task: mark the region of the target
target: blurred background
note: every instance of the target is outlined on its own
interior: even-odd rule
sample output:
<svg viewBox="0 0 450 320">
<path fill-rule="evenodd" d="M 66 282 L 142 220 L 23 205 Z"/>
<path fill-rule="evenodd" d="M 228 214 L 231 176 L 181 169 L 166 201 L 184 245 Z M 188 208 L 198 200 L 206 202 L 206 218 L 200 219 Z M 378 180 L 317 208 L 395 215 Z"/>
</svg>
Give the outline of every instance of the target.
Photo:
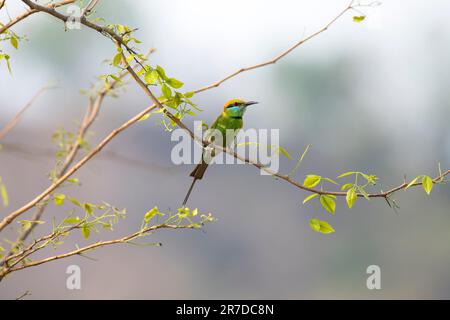
<svg viewBox="0 0 450 320">
<path fill-rule="evenodd" d="M 29 290 L 32 298 L 57 299 L 202 299 L 315 299 L 450 298 L 450 187 L 438 186 L 428 197 L 420 187 L 394 195 L 401 208 L 397 214 L 382 200 L 358 201 L 350 211 L 341 198 L 334 217 L 312 203 L 301 205 L 306 193 L 271 177 L 263 176 L 252 166 L 211 166 L 204 180 L 198 183 L 190 199 L 190 206 L 213 214 L 219 221 L 207 225 L 204 231 L 161 231 L 147 239 L 162 242 L 163 247 L 112 246 L 87 254 L 96 260 L 74 257 L 12 274 L 0 284 L 0 298 L 12 299 Z M 296 157 L 309 144 L 313 145 L 295 178 L 302 181 L 305 174 L 314 173 L 333 178 L 344 171 L 358 170 L 378 175 L 381 181 L 374 191 L 385 190 L 419 174 L 437 175 L 439 161 L 444 170 L 450 166 L 450 58 L 450 2 L 442 0 L 387 1 L 377 8 L 361 8 L 368 18 L 359 24 L 351 21 L 356 12 L 347 14 L 326 32 L 302 46 L 275 65 L 242 74 L 218 88 L 195 96 L 194 101 L 205 110 L 198 117 L 211 123 L 227 99 L 238 97 L 261 102 L 246 114 L 246 128 L 280 128 L 280 144 Z M 126 1 L 100 1 L 95 14 L 109 22 L 138 26 L 137 37 L 143 41 L 142 50 L 157 48 L 149 63 L 163 66 L 168 74 L 185 82 L 184 90 L 192 90 L 220 79 L 238 68 L 269 60 L 303 37 L 321 28 L 347 5 L 349 1 L 249 0 L 216 0 Z M 110 72 L 110 66 L 101 62 L 113 55 L 115 48 L 109 40 L 86 28 L 66 32 L 60 22 L 44 14 L 36 14 L 14 27 L 14 31 L 27 37 L 17 52 L 4 42 L 1 46 L 12 55 L 12 76 L 1 64 L 0 91 L 0 127 L 6 124 L 43 84 L 56 83 L 58 88 L 45 92 L 4 140 L 0 156 L 0 174 L 10 193 L 10 207 L 0 209 L 1 217 L 26 203 L 49 185 L 48 173 L 53 167 L 56 148 L 50 138 L 58 126 L 74 131 L 88 101 L 78 90 L 89 87 L 98 75 Z M 177 209 L 191 181 L 188 175 L 193 166 L 175 166 L 169 161 L 173 143 L 154 117 L 133 126 L 108 144 L 104 154 L 93 159 L 76 174 L 83 186 L 64 190 L 66 194 L 95 203 L 103 201 L 128 209 L 128 216 L 113 233 L 94 234 L 92 240 L 114 238 L 138 229 L 144 213 L 155 205 L 162 211 Z M 131 82 L 126 92 L 117 99 L 107 98 L 99 118 L 92 128 L 94 145 L 113 129 L 149 105 L 149 99 Z M 82 274 L 82 290 L 66 290 L 66 267 L 72 264 L 80 265 Z M 329 221 L 337 231 L 333 235 L 323 235 L 312 231 L 307 223 L 312 216 Z M 381 290 L 368 290 L 366 268 L 374 264 L 381 267 Z M 27 9 L 20 1 L 8 0 L 8 12 L 14 17 Z M 72 208 L 66 205 L 60 208 L 49 207 L 45 217 L 61 216 Z M 296 162 L 282 159 L 281 171 L 289 172 Z M 81 238 L 75 240 L 81 245 L 89 243 Z M 73 241 L 61 249 L 74 248 Z M 9 21 L 3 12 L 0 21 Z"/>
</svg>

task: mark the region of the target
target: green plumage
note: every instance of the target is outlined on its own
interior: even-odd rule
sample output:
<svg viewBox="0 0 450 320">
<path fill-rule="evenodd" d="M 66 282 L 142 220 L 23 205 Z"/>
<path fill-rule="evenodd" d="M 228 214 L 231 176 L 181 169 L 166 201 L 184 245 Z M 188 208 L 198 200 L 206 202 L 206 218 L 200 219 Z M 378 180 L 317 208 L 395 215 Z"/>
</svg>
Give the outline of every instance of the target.
<svg viewBox="0 0 450 320">
<path fill-rule="evenodd" d="M 222 146 L 226 147 L 230 146 L 233 140 L 239 129 L 243 128 L 243 120 L 241 119 L 232 118 L 225 113 L 221 114 L 211 126 L 210 129 L 216 129 L 220 131 L 222 136 Z M 196 166 L 194 170 L 191 172 L 190 176 L 201 180 L 208 166 L 208 164 L 203 159 L 204 154 L 202 157 L 202 162 Z M 227 130 L 235 130 L 235 133 L 232 137 L 228 136 L 227 138 Z M 215 150 L 211 150 L 210 153 L 211 153 L 210 157 L 212 158 L 216 155 Z M 205 140 L 213 142 L 209 137 Z M 206 152 L 210 151 L 203 151 Z"/>
<path fill-rule="evenodd" d="M 219 130 L 222 137 L 222 147 L 228 147 L 232 144 L 235 137 L 239 131 L 243 126 L 243 116 L 248 106 L 257 103 L 252 101 L 247 102 L 238 99 L 234 99 L 229 101 L 225 104 L 223 112 L 217 118 L 209 128 Z M 194 185 L 197 180 L 202 179 L 205 172 L 208 167 L 208 163 L 203 159 L 212 158 L 216 155 L 215 149 L 209 148 L 205 148 L 202 157 L 201 163 L 197 165 L 190 175 L 194 179 L 183 202 L 183 206 L 185 205 L 188 199 Z M 214 135 L 204 137 L 206 141 L 214 143 Z M 231 132 L 226 130 L 233 130 L 233 134 L 229 134 Z M 208 157 L 206 157 L 206 152 L 209 152 Z"/>
</svg>

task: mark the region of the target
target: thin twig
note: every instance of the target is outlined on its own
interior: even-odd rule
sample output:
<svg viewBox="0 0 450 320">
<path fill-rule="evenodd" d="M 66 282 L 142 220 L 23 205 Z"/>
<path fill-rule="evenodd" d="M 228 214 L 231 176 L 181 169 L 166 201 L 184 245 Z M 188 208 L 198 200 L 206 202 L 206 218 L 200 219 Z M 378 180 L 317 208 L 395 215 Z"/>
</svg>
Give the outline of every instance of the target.
<svg viewBox="0 0 450 320">
<path fill-rule="evenodd" d="M 142 230 L 140 230 L 127 236 L 118 239 L 105 241 L 100 241 L 84 247 L 74 250 L 70 252 L 46 258 L 41 260 L 35 261 L 13 268 L 4 268 L 0 273 L 0 280 L 10 273 L 27 268 L 43 264 L 48 262 L 65 258 L 72 256 L 81 254 L 96 248 L 116 244 L 123 243 L 127 243 L 143 235 L 151 233 L 159 229 L 194 229 L 198 227 L 195 224 L 185 225 L 159 224 L 161 225 L 155 225 Z M 35 251 L 30 252 L 34 253 Z"/>
<path fill-rule="evenodd" d="M 158 108 L 181 128 L 187 131 L 194 140 L 199 141 L 203 144 L 207 143 L 196 136 L 176 117 L 162 106 L 162 102 L 156 98 L 148 87 L 128 64 L 123 56 L 124 64 L 127 70 L 139 85 L 153 101 L 154 105 L 146 109 L 126 122 L 121 126 L 115 129 L 90 152 L 71 168 L 69 169 L 70 164 L 74 160 L 72 159 L 66 167 L 67 170 L 46 190 L 29 203 L 14 212 L 1 221 L 0 226 L 0 231 L 18 216 L 47 197 L 67 179 L 88 161 L 103 149 L 103 147 L 117 135 L 142 118 L 142 116 Z M 148 233 L 160 228 L 189 228 L 189 226 L 182 226 L 161 225 L 142 230 L 137 232 L 126 237 L 114 240 L 98 242 L 82 248 L 63 254 L 54 256 L 15 267 L 19 262 L 40 248 L 33 246 L 8 268 L 0 272 L 0 279 L 11 272 L 38 265 L 55 260 L 64 258 L 75 255 L 79 255 L 95 248 L 118 243 L 127 243 L 144 233 Z M 297 43 L 273 59 L 269 61 L 249 67 L 241 69 L 222 79 L 208 86 L 199 89 L 193 92 L 202 92 L 217 87 L 224 82 L 234 77 L 243 72 L 266 66 L 275 63 L 287 55 L 303 43 L 308 40 L 318 35 L 326 30 L 347 11 L 352 8 L 353 0 L 348 7 L 344 10 L 323 28 Z M 237 158 L 287 182 L 303 190 L 314 193 L 341 196 L 345 196 L 346 192 L 325 191 L 306 187 L 300 183 L 293 180 L 287 175 L 283 175 L 266 168 L 262 165 L 249 159 L 244 158 L 228 148 L 224 148 L 215 145 L 214 147 L 230 154 Z M 386 199 L 391 194 L 407 187 L 406 181 L 403 184 L 388 191 L 374 194 L 369 194 L 368 197 L 382 197 Z M 433 183 L 438 183 L 442 182 L 443 178 L 450 173 L 450 169 L 433 179 Z M 128 50 L 126 46 L 118 39 L 106 31 L 116 41 L 118 46 L 124 46 Z M 64 21 L 63 15 L 59 16 L 53 12 L 42 10 Z M 83 24 L 100 32 L 99 30 L 85 21 Z M 91 111 L 95 109 L 95 103 L 90 109 Z M 417 182 L 411 186 L 417 186 L 421 184 Z M 83 123 L 89 119 L 89 117 L 85 117 Z M 357 196 L 363 197 L 362 193 Z M 31 2 L 23 0 L 26 3 Z"/>
<path fill-rule="evenodd" d="M 91 13 L 95 6 L 98 4 L 99 0 L 91 0 L 88 4 L 84 9 L 82 13 L 82 16 L 85 16 Z"/>
<path fill-rule="evenodd" d="M 51 87 L 46 86 L 46 87 L 41 88 L 26 104 L 5 126 L 0 130 L 0 140 L 2 140 L 15 126 L 19 121 L 25 112 L 26 111 L 31 107 L 38 98 L 41 95 Z"/>
<path fill-rule="evenodd" d="M 30 9 L 28 10 L 5 25 L 1 27 L 0 28 L 0 34 L 4 33 L 7 30 L 19 22 L 23 20 L 29 16 L 35 13 L 39 12 L 39 10 L 35 9 Z M 75 2 L 75 0 L 65 0 L 60 2 L 52 4 L 49 4 L 47 7 L 52 9 L 60 7 L 65 5 L 70 4 Z"/>
<path fill-rule="evenodd" d="M 45 190 L 29 202 L 20 208 L 6 216 L 0 223 L 0 232 L 16 218 L 34 206 L 41 201 L 92 158 L 97 154 L 116 136 L 131 126 L 148 113 L 158 108 L 164 110 L 165 114 L 183 129 L 187 130 L 193 139 L 198 140 L 184 124 L 164 109 L 161 104 L 148 89 L 146 85 L 142 86 L 142 81 L 135 78 L 139 84 L 153 100 L 155 104 L 142 111 L 115 129 L 107 136 L 90 152 Z M 201 92 L 215 87 L 240 73 L 267 65 L 271 64 L 275 59 L 275 62 L 284 57 L 307 40 L 308 40 L 320 34 L 326 30 L 346 12 L 352 8 L 353 0 L 347 7 L 334 18 L 326 26 L 282 53 L 276 58 L 265 63 L 260 64 L 247 68 L 243 71 L 238 71 L 211 85 L 199 89 L 194 92 Z M 329 194 L 339 196 L 344 196 L 345 192 L 324 191 L 312 188 L 308 188 L 286 176 L 273 172 L 259 164 L 248 159 L 242 157 L 230 150 L 224 148 L 224 151 L 229 153 L 241 160 L 282 179 L 304 190 L 320 194 Z M 386 197 L 386 195 L 406 187 L 407 186 L 401 185 L 391 192 L 386 193 L 372 194 L 368 197 Z M 66 21 L 65 17 L 46 9 L 42 11 L 47 12 L 60 19 Z M 87 26 L 99 31 L 99 26 L 94 27 L 91 23 L 83 23 Z M 113 37 L 121 45 L 123 45 L 119 38 Z M 30 1 L 22 0 L 28 4 Z M 214 146 L 220 150 L 220 146 Z M 444 175 L 448 175 L 448 170 Z"/>
<path fill-rule="evenodd" d="M 6 265 L 5 269 L 11 269 L 18 264 L 23 261 L 29 256 L 34 253 L 44 248 L 55 239 L 76 229 L 79 229 L 84 222 L 83 220 L 78 223 L 69 227 L 62 232 L 62 231 L 57 230 L 47 235 L 35 240 L 27 247 L 18 252 L 3 258 L 0 262 L 0 266 Z M 45 242 L 44 243 L 38 246 L 41 242 Z M 11 264 L 10 261 L 14 261 Z"/>
<path fill-rule="evenodd" d="M 344 10 L 343 10 L 334 18 L 322 28 L 303 39 L 299 41 L 272 59 L 258 64 L 239 69 L 227 76 L 220 80 L 209 85 L 203 87 L 194 91 L 195 93 L 199 93 L 213 88 L 219 87 L 223 83 L 241 73 L 260 68 L 273 64 L 274 64 L 286 56 L 300 46 L 306 42 L 319 35 L 327 30 L 342 16 L 348 11 L 354 8 L 352 0 Z"/>
<path fill-rule="evenodd" d="M 27 296 L 31 295 L 29 291 L 27 291 L 25 292 L 16 298 L 15 300 L 20 300 Z"/>
<path fill-rule="evenodd" d="M 129 73 L 124 71 L 119 74 L 118 78 L 111 82 L 108 87 L 102 89 L 93 100 L 95 102 L 90 102 L 87 108 L 78 132 L 77 136 L 74 140 L 73 144 L 69 147 L 69 151 L 62 165 L 55 174 L 55 177 L 58 178 L 65 173 L 74 160 L 78 152 L 88 130 L 96 119 L 100 111 L 101 106 L 107 94 L 116 88 L 116 87 Z M 17 245 L 19 245 L 25 241 L 37 225 L 38 224 L 33 224 L 21 234 L 16 241 L 16 246 L 13 246 L 7 256 L 8 256 L 15 250 Z M 30 221 L 36 221 L 40 219 L 47 206 L 47 201 L 50 199 L 51 193 L 43 199 L 44 204 L 39 207 L 32 217 Z M 156 50 L 152 49 L 144 56 L 147 57 Z M 133 68 L 138 68 L 136 64 Z"/>
<path fill-rule="evenodd" d="M 147 160 L 142 160 L 135 157 L 131 157 L 126 153 L 108 149 L 99 154 L 97 158 L 129 166 L 143 168 L 147 170 L 168 170 L 175 169 L 176 165 L 158 165 Z M 2 143 L 3 151 L 7 152 L 16 153 L 28 160 L 35 161 L 35 157 L 44 157 L 53 159 L 55 154 L 54 149 L 49 147 L 45 148 L 30 144 L 23 144 L 13 143 L 15 144 L 4 142 L 6 143 Z"/>
<path fill-rule="evenodd" d="M 128 46 L 128 44 L 124 41 L 123 37 L 116 33 L 112 28 L 104 27 L 87 20 L 85 16 L 80 16 L 80 23 L 91 29 L 96 31 L 103 35 L 105 35 L 111 38 L 125 47 L 127 51 L 133 54 L 138 54 L 135 50 Z M 21 0 L 26 4 L 32 9 L 42 12 L 46 13 L 66 23 L 71 17 L 63 14 L 51 8 L 44 6 L 38 4 L 30 0 Z M 140 63 L 138 59 L 135 56 L 134 59 L 137 63 Z"/>
</svg>

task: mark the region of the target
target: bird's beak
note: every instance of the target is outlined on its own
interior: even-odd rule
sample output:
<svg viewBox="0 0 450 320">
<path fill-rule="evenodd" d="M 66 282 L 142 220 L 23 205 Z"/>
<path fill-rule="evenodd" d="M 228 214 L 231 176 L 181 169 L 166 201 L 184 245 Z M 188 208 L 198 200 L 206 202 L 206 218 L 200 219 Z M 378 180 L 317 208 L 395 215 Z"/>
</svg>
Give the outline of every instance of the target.
<svg viewBox="0 0 450 320">
<path fill-rule="evenodd" d="M 258 104 L 258 102 L 254 101 L 249 101 L 245 103 L 246 108 L 247 107 L 251 105 Z"/>
</svg>

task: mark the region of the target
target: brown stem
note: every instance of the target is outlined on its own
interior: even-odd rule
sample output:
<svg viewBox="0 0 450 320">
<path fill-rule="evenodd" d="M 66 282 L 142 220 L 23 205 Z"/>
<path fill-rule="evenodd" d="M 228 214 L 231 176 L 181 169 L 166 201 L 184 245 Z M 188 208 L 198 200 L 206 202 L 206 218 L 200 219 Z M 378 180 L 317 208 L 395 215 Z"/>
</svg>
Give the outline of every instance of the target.
<svg viewBox="0 0 450 320">
<path fill-rule="evenodd" d="M 64 162 L 54 176 L 58 178 L 65 173 L 74 160 L 80 148 L 80 143 L 84 138 L 88 130 L 96 119 L 100 111 L 101 106 L 106 95 L 114 89 L 118 84 L 128 73 L 124 71 L 120 73 L 118 79 L 111 82 L 109 86 L 101 90 L 95 98 L 93 104 L 91 100 L 87 108 L 81 124 L 76 138 L 70 148 L 68 154 L 64 160 Z M 37 225 L 38 224 L 32 224 L 26 231 L 21 234 L 16 241 L 16 245 L 12 247 L 7 257 L 11 255 L 17 247 L 19 245 L 25 241 Z M 40 219 L 47 206 L 47 201 L 50 199 L 51 193 L 43 199 L 44 204 L 39 207 L 32 217 L 30 221 L 36 221 Z M 156 50 L 152 49 L 144 56 L 147 57 Z M 134 68 L 139 67 L 135 65 Z"/>
<path fill-rule="evenodd" d="M 17 23 L 23 20 L 29 16 L 40 11 L 41 10 L 35 9 L 30 9 L 28 10 L 5 25 L 1 27 L 0 28 L 0 34 L 4 33 L 7 30 L 13 26 Z M 69 4 L 76 2 L 74 1 L 76 0 L 66 0 L 56 3 L 47 5 L 48 8 L 52 9 Z"/>
<path fill-rule="evenodd" d="M 152 226 L 129 235 L 118 239 L 105 241 L 100 241 L 64 254 L 57 255 L 40 260 L 36 261 L 13 268 L 5 268 L 0 271 L 0 280 L 10 273 L 16 271 L 35 266 L 52 261 L 57 260 L 84 253 L 93 249 L 114 244 L 124 243 L 128 243 L 133 240 L 145 234 L 150 233 L 159 229 L 195 229 L 197 225 L 179 225 L 161 224 L 159 225 Z M 34 253 L 35 251 L 31 250 L 27 255 Z"/>
<path fill-rule="evenodd" d="M 127 69 L 133 77 L 155 104 L 142 111 L 115 129 L 107 136 L 88 154 L 84 157 L 38 196 L 20 208 L 5 217 L 0 223 L 0 232 L 16 218 L 40 202 L 93 157 L 101 151 L 109 141 L 135 123 L 146 114 L 158 108 L 164 110 L 165 114 L 179 126 L 187 131 L 193 139 L 199 140 L 182 122 L 162 107 L 161 103 L 153 94 L 136 74 Z M 296 44 L 282 53 L 274 59 L 267 62 L 246 68 L 242 71 L 241 69 L 227 77 L 209 86 L 203 87 L 194 92 L 201 92 L 216 87 L 222 83 L 242 72 L 265 66 L 277 61 L 285 56 L 306 41 L 320 34 L 326 30 L 346 12 L 354 8 L 352 0 L 349 5 L 334 18 L 322 29 Z M 322 194 L 328 194 L 340 196 L 344 196 L 345 192 L 324 191 L 306 187 L 286 176 L 276 173 L 271 174 L 290 183 L 306 191 Z M 268 169 L 259 164 L 248 159 L 243 158 L 230 150 L 224 148 L 224 151 L 231 154 L 242 161 L 252 164 L 258 168 L 270 173 Z M 64 21 L 67 20 L 65 16 L 61 15 L 53 10 L 38 8 Z M 84 20 L 83 24 L 100 32 L 104 31 L 102 27 L 89 23 Z M 117 35 L 112 37 L 121 45 L 123 45 L 120 36 Z M 371 197 L 386 197 L 385 193 L 368 195 Z M 394 188 L 398 190 L 407 186 L 401 186 Z M 28 4 L 30 0 L 22 0 Z M 31 6 L 35 5 L 31 1 Z M 220 149 L 220 146 L 214 146 Z M 109 32 L 114 32 L 110 29 Z M 445 174 L 447 176 L 448 170 Z"/>
<path fill-rule="evenodd" d="M 16 125 L 19 121 L 23 115 L 33 104 L 38 98 L 41 95 L 47 90 L 50 88 L 48 87 L 44 87 L 39 90 L 25 106 L 0 130 L 0 140 L 2 140 Z"/>
</svg>

